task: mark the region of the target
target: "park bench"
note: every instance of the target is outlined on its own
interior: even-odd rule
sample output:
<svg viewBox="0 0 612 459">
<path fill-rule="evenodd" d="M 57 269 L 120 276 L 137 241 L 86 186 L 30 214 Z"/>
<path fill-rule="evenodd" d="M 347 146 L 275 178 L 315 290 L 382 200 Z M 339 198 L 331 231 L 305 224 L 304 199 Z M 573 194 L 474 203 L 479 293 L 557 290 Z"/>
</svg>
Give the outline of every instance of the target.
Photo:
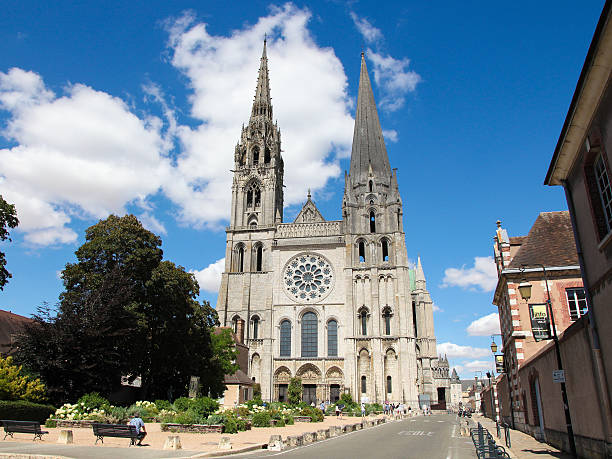
<svg viewBox="0 0 612 459">
<path fill-rule="evenodd" d="M 135 444 L 138 437 L 136 426 L 132 425 L 118 424 L 111 424 L 93 423 L 92 426 L 93 432 L 96 437 L 96 445 L 99 439 L 103 442 L 104 437 L 130 438 L 131 441 L 129 447 Z"/>
<path fill-rule="evenodd" d="M 4 440 L 9 434 L 13 438 L 13 433 L 25 433 L 34 434 L 34 440 L 38 438 L 42 441 L 42 434 L 48 434 L 47 430 L 42 432 L 39 421 L 28 421 L 6 420 L 1 420 L 5 433 Z"/>
</svg>

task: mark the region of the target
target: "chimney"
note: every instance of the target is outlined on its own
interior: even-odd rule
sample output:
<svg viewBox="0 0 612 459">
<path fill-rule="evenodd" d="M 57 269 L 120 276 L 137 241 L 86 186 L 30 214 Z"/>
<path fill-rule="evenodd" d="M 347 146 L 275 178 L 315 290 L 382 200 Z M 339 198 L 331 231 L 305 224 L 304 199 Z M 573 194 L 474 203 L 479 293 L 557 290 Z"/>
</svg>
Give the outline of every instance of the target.
<svg viewBox="0 0 612 459">
<path fill-rule="evenodd" d="M 236 332 L 238 343 L 240 344 L 244 344 L 244 320 L 242 319 L 238 319 L 237 322 L 237 334 Z"/>
</svg>

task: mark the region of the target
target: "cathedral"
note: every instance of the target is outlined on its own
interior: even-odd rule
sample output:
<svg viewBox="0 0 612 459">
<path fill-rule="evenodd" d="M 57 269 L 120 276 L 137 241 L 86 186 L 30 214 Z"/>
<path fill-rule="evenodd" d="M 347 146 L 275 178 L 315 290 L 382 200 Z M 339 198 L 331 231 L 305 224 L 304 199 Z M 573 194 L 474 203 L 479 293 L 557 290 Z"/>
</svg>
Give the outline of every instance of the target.
<svg viewBox="0 0 612 459">
<path fill-rule="evenodd" d="M 405 403 L 413 407 L 437 403 L 442 407 L 450 389 L 447 359 L 437 357 L 433 320 L 433 308 L 420 258 L 415 267 L 409 264 L 403 229 L 403 213 L 396 169 L 391 169 L 363 53 L 349 173 L 345 177 L 341 220 L 326 220 L 309 194 L 294 222 L 283 222 L 283 164 L 280 130 L 273 117 L 265 40 L 249 124 L 242 128 L 239 143 L 235 146 L 230 225 L 227 229 L 225 266 L 216 307 L 222 324 L 233 328 L 239 340 L 249 347 L 248 374 L 261 388 L 263 400 L 286 401 L 289 382 L 293 376 L 301 377 L 304 402 L 336 401 L 344 393 L 352 394 L 353 400 L 380 403 L 386 400 Z"/>
</svg>

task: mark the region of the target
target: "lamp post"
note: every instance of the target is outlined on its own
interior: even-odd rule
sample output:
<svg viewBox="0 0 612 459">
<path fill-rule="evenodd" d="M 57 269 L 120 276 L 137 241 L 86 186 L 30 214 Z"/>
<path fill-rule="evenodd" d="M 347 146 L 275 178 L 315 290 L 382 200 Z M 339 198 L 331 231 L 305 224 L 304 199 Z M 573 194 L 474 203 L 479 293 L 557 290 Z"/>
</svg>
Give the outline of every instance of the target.
<svg viewBox="0 0 612 459">
<path fill-rule="evenodd" d="M 551 301 L 547 275 L 545 266 L 541 264 L 535 264 L 541 268 L 544 276 L 547 294 L 546 303 L 551 322 L 553 339 L 557 357 L 558 370 L 564 371 L 560 349 Z M 564 378 L 561 385 L 562 398 L 566 421 L 566 425 L 570 449 L 573 456 L 577 457 L 576 447 L 575 442 L 567 394 Z M 527 303 L 531 297 L 531 284 L 529 284 L 524 276 L 524 271 L 527 266 L 522 266 L 521 270 L 523 277 L 518 287 L 521 296 Z"/>
<path fill-rule="evenodd" d="M 509 365 L 505 358 L 503 360 L 503 365 L 504 365 L 503 369 L 506 374 L 506 378 L 508 386 L 508 390 L 510 414 L 511 424 L 513 429 L 515 429 L 515 423 L 513 409 L 512 389 L 512 385 L 510 379 L 509 369 Z M 494 340 L 494 336 L 499 336 L 503 339 L 502 334 L 491 334 L 492 342 L 490 347 L 493 354 L 495 355 L 498 349 L 497 345 Z M 500 406 L 500 413 L 502 410 Z"/>
</svg>

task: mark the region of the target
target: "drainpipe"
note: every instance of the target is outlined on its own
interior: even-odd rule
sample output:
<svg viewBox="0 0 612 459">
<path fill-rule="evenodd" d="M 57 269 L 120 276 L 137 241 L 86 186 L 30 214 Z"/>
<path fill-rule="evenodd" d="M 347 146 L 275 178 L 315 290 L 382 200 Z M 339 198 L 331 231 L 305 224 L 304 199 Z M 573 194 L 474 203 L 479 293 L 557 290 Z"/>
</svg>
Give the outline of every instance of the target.
<svg viewBox="0 0 612 459">
<path fill-rule="evenodd" d="M 566 180 L 562 180 L 562 185 L 564 189 L 570 215 L 577 253 L 581 270 L 584 289 L 588 307 L 589 323 L 592 338 L 591 347 L 594 369 L 594 377 L 598 394 L 602 407 L 602 422 L 604 429 L 607 445 L 612 444 L 612 407 L 609 396 L 604 363 L 602 358 L 595 310 L 594 310 L 585 262 L 580 240 L 580 235 L 576 221 L 574 201 L 570 188 Z"/>
</svg>

